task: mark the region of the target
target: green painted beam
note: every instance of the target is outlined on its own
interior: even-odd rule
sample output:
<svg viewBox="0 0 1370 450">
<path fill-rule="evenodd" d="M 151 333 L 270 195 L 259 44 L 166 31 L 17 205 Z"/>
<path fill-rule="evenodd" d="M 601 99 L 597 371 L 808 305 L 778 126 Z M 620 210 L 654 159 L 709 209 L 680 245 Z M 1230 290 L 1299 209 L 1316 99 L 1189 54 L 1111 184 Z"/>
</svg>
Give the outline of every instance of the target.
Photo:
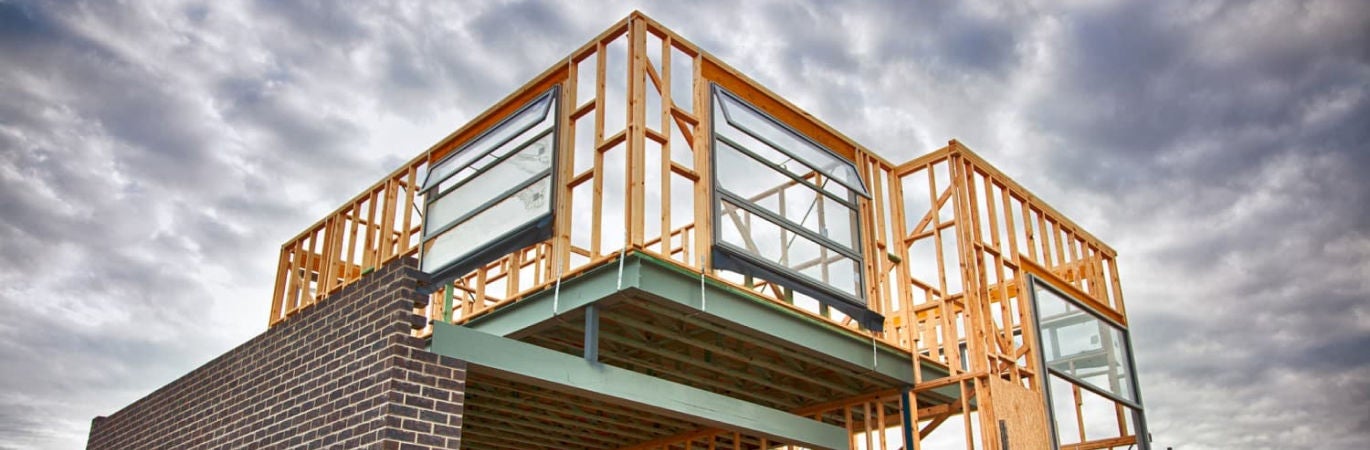
<svg viewBox="0 0 1370 450">
<path fill-rule="evenodd" d="M 813 448 L 828 449 L 849 449 L 848 433 L 841 428 L 767 407 L 611 366 L 589 362 L 584 359 L 461 326 L 437 323 L 433 332 L 432 349 L 435 353 L 463 360 L 469 364 L 488 369 L 518 381 L 560 390 L 568 390 L 603 401 L 645 409 L 661 414 Z"/>
<path fill-rule="evenodd" d="M 598 301 L 619 291 L 617 284 L 617 264 L 605 264 L 569 279 L 563 280 L 559 288 L 554 286 L 530 295 L 516 302 L 469 321 L 466 325 L 497 336 L 507 336 L 518 331 Z"/>
<path fill-rule="evenodd" d="M 467 326 L 495 335 L 505 336 L 621 292 L 659 301 L 673 303 L 785 341 L 796 343 L 857 369 L 865 369 L 896 384 L 911 384 L 913 380 L 912 359 L 907 353 L 883 343 L 873 341 L 837 326 L 769 302 L 725 284 L 706 279 L 702 298 L 699 274 L 639 253 L 630 253 L 622 264 L 607 263 L 569 280 L 563 280 L 559 290 L 547 289 L 469 322 Z M 937 367 L 924 366 L 926 371 L 941 372 Z"/>
<path fill-rule="evenodd" d="M 907 353 L 836 326 L 754 297 L 750 294 L 736 291 L 733 287 L 716 283 L 705 282 L 705 295 L 701 299 L 698 273 L 684 274 L 673 266 L 634 254 L 629 259 L 639 270 L 634 284 L 629 286 L 627 274 L 624 283 L 625 287 L 660 300 L 675 302 L 737 324 L 813 350 L 851 365 L 861 367 L 900 383 L 912 384 L 913 380 L 912 360 Z"/>
</svg>

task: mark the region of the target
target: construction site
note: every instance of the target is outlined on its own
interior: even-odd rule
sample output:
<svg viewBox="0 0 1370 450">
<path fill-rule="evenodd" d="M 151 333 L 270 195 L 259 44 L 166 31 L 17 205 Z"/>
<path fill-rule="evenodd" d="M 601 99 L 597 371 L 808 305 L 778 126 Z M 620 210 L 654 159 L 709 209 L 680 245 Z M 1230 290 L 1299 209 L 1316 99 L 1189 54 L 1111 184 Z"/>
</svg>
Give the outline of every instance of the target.
<svg viewBox="0 0 1370 450">
<path fill-rule="evenodd" d="M 681 449 L 1149 449 L 1115 251 L 956 140 L 898 163 L 854 141 L 655 21 L 633 12 L 439 142 L 350 199 L 280 246 L 266 332 L 120 411 L 93 421 L 88 448 Z"/>
</svg>

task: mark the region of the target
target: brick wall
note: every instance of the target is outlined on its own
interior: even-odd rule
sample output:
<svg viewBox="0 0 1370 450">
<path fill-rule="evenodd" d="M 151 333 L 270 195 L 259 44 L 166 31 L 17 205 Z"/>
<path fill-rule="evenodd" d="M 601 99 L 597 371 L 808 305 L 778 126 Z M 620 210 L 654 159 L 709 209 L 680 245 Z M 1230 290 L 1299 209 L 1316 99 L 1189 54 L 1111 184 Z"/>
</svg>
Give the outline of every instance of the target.
<svg viewBox="0 0 1370 450">
<path fill-rule="evenodd" d="M 88 449 L 303 449 L 326 448 L 422 449 L 459 448 L 465 374 L 463 362 L 424 351 L 424 342 L 411 336 L 411 329 L 424 320 L 413 313 L 416 303 L 426 300 L 414 291 L 420 275 L 409 257 L 393 262 L 199 368 L 113 414 L 93 419 Z"/>
</svg>

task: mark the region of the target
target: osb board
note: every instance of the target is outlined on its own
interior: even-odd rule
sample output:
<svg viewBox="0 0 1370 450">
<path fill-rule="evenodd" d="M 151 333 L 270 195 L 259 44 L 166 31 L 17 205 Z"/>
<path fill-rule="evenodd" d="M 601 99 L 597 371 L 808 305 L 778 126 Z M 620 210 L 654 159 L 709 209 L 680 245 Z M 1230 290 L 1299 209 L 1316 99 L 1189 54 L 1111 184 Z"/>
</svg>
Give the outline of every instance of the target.
<svg viewBox="0 0 1370 450">
<path fill-rule="evenodd" d="M 998 377 L 991 376 L 988 383 L 993 396 L 993 408 L 996 418 L 1003 421 L 1008 436 L 1009 448 L 1016 449 L 1044 449 L 1050 447 L 1049 426 L 1045 413 L 1044 399 L 1041 395 L 1017 384 L 1002 379 Z"/>
</svg>

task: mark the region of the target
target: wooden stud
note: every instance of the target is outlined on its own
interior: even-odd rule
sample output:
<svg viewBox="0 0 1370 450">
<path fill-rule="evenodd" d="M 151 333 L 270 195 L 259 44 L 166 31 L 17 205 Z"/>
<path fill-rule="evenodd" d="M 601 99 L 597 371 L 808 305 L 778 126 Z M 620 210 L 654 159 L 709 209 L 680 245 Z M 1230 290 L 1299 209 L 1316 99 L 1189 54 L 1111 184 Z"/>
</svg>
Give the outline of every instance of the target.
<svg viewBox="0 0 1370 450">
<path fill-rule="evenodd" d="M 646 22 L 639 20 L 631 20 L 628 47 L 629 59 L 627 79 L 628 105 L 627 121 L 628 143 L 626 149 L 626 174 L 627 184 L 625 194 L 627 211 L 624 216 L 627 235 L 624 251 L 643 248 L 645 239 L 645 182 L 646 92 L 646 68 L 649 64 L 646 55 Z"/>
</svg>

